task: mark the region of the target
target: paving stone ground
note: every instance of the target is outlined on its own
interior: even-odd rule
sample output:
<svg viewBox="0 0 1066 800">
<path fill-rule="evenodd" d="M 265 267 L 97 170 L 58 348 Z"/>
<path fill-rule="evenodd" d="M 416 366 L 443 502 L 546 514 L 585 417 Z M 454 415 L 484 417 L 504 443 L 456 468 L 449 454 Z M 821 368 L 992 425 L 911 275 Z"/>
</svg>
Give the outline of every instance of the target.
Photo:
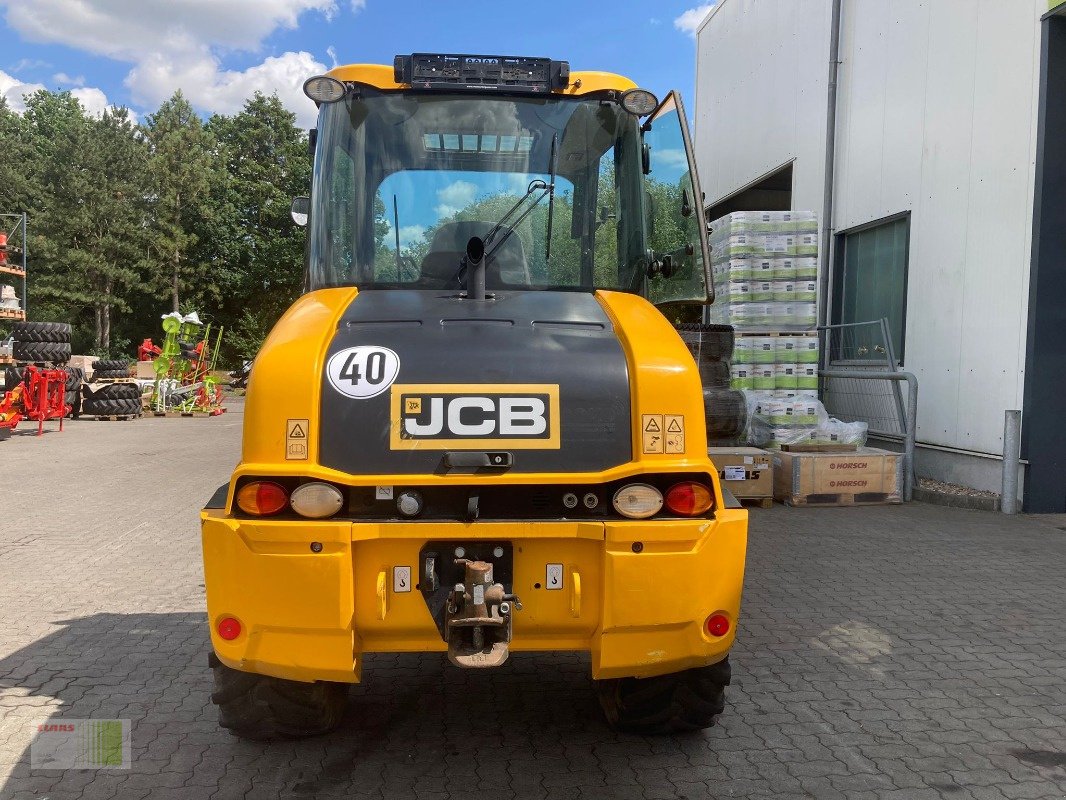
<svg viewBox="0 0 1066 800">
<path fill-rule="evenodd" d="M 238 459 L 240 406 L 222 418 L 69 423 L 66 432 L 0 441 L 0 796 L 3 800 L 301 798 L 612 798 L 641 800 L 722 797 L 991 800 L 1066 797 L 1066 522 L 1058 518 L 1014 518 L 914 504 L 903 507 L 753 510 L 744 611 L 727 709 L 720 726 L 700 735 L 654 738 L 617 735 L 604 726 L 589 683 L 587 658 L 574 655 L 517 655 L 500 671 L 476 674 L 447 667 L 440 656 L 399 655 L 370 658 L 340 732 L 296 743 L 249 744 L 220 731 L 211 705 L 197 510 Z M 31 771 L 27 755 L 34 722 L 41 718 L 132 719 L 132 768 L 126 771 Z"/>
</svg>

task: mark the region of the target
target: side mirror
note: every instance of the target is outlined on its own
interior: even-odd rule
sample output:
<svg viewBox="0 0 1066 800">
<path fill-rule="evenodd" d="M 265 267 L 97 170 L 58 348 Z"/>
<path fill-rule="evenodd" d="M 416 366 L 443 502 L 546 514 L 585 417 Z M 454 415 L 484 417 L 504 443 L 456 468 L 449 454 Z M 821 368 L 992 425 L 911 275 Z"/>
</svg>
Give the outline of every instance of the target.
<svg viewBox="0 0 1066 800">
<path fill-rule="evenodd" d="M 642 168 L 643 174 L 647 175 L 651 173 L 651 145 L 646 142 L 642 142 Z"/>
<path fill-rule="evenodd" d="M 306 196 L 298 196 L 293 199 L 290 212 L 293 220 L 296 225 L 302 227 L 306 227 L 309 221 L 310 205 L 310 198 Z"/>
</svg>

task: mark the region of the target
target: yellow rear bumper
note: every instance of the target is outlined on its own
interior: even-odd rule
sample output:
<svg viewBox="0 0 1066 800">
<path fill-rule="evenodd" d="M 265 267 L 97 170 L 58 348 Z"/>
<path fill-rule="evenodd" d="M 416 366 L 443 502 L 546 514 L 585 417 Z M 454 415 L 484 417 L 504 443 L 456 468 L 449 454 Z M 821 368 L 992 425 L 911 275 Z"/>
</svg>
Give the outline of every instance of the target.
<svg viewBox="0 0 1066 800">
<path fill-rule="evenodd" d="M 648 677 L 721 661 L 733 643 L 739 611 L 746 545 L 747 511 L 740 509 L 719 509 L 714 520 L 595 522 L 423 522 L 353 523 L 349 521 L 252 521 L 230 518 L 219 508 L 201 512 L 208 611 L 214 650 L 222 662 L 233 668 L 296 680 L 360 681 L 363 653 L 446 651 L 420 591 L 394 591 L 393 568 L 408 565 L 417 581 L 419 551 L 427 541 L 489 539 L 513 542 L 515 592 L 524 608 L 514 614 L 512 651 L 578 650 L 591 652 L 593 678 Z M 734 622 L 728 635 L 716 639 L 705 632 L 704 620 L 715 611 L 725 613 Z M 242 622 L 241 636 L 230 642 L 217 635 L 216 622 L 229 615 Z M 564 564 L 563 588 L 549 591 L 544 583 L 547 564 Z"/>
</svg>

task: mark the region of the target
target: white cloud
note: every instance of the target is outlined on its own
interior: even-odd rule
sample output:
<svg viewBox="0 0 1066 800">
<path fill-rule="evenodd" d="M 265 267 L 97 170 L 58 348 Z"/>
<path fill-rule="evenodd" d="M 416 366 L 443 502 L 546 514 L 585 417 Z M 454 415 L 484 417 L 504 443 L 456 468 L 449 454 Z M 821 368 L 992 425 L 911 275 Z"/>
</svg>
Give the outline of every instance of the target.
<svg viewBox="0 0 1066 800">
<path fill-rule="evenodd" d="M 257 90 L 267 94 L 277 93 L 285 107 L 297 114 L 297 123 L 305 128 L 314 125 L 317 114 L 315 105 L 302 93 L 302 84 L 309 76 L 324 72 L 327 68 L 307 52 L 288 52 L 280 56 L 266 58 L 262 63 L 242 71 L 223 70 L 217 57 L 203 49 L 191 56 L 179 57 L 157 54 L 141 62 L 130 72 L 125 81 L 136 103 L 153 109 L 180 88 L 194 106 L 216 113 L 231 114 L 238 112 L 249 97 Z"/>
<path fill-rule="evenodd" d="M 331 63 L 331 68 L 334 68 L 338 66 L 338 63 L 335 46 L 331 45 L 326 48 L 327 55 L 330 59 Z"/>
<path fill-rule="evenodd" d="M 467 207 L 473 202 L 477 194 L 478 188 L 476 184 L 466 181 L 459 180 L 437 191 L 438 204 L 435 209 L 440 218 L 450 216 Z"/>
<path fill-rule="evenodd" d="M 699 27 L 703 21 L 715 6 L 715 2 L 709 2 L 687 10 L 674 19 L 673 23 L 675 28 L 694 37 Z"/>
<path fill-rule="evenodd" d="M 18 73 L 24 70 L 42 68 L 49 68 L 53 65 L 49 63 L 39 59 L 22 58 L 8 69 L 13 73 Z"/>
<path fill-rule="evenodd" d="M 655 165 L 661 165 L 669 169 L 688 169 L 688 158 L 685 150 L 680 148 L 672 149 L 652 150 L 652 163 Z"/>
<path fill-rule="evenodd" d="M 52 79 L 56 84 L 80 87 L 84 86 L 85 82 L 85 78 L 83 75 L 71 76 L 64 72 L 60 72 L 53 75 Z"/>
<path fill-rule="evenodd" d="M 111 106 L 104 92 L 97 88 L 76 88 L 71 90 L 71 94 L 78 100 L 89 115 L 98 118 L 102 116 L 104 111 Z"/>
<path fill-rule="evenodd" d="M 35 92 L 45 88 L 42 84 L 22 82 L 6 72 L 0 71 L 0 96 L 4 97 L 13 110 L 20 113 L 25 110 L 25 96 L 31 95 Z"/>
<path fill-rule="evenodd" d="M 331 18 L 341 0 L 107 0 L 0 0 L 8 25 L 29 41 L 62 44 L 88 52 L 130 62 L 133 66 L 125 80 L 135 103 L 154 108 L 180 88 L 199 111 L 234 114 L 257 89 L 267 94 L 276 93 L 287 108 L 297 114 L 299 125 L 312 126 L 316 117 L 315 105 L 302 94 L 302 84 L 309 76 L 326 71 L 326 67 L 307 52 L 284 52 L 243 70 L 227 70 L 222 67 L 221 55 L 236 50 L 255 51 L 274 30 L 296 28 L 301 14 L 311 11 Z M 362 9 L 366 0 L 347 0 L 353 10 Z"/>
<path fill-rule="evenodd" d="M 399 228 L 399 237 L 401 249 L 423 241 L 427 230 L 426 226 L 418 225 L 406 225 Z M 394 229 L 391 223 L 388 223 L 388 233 L 385 240 L 386 244 L 391 247 L 395 244 L 395 238 Z"/>
<path fill-rule="evenodd" d="M 335 0 L 179 0 L 43 0 L 0 0 L 0 5 L 7 6 L 7 24 L 29 41 L 64 44 L 84 51 L 134 62 L 160 50 L 185 50 L 202 44 L 254 51 L 264 38 L 278 28 L 295 28 L 300 14 L 313 9 L 328 15 L 337 10 Z"/>
<path fill-rule="evenodd" d="M 35 92 L 47 88 L 43 85 L 38 83 L 25 83 L 0 70 L 0 95 L 6 98 L 10 107 L 19 114 L 26 110 L 25 98 Z M 111 104 L 103 91 L 94 87 L 79 87 L 71 90 L 71 94 L 76 98 L 90 115 L 99 118 Z M 131 111 L 131 117 L 135 123 L 138 116 Z"/>
<path fill-rule="evenodd" d="M 401 247 L 408 247 L 416 243 L 420 242 L 425 238 L 426 230 L 425 226 L 415 225 L 401 226 L 399 232 L 399 236 Z"/>
</svg>

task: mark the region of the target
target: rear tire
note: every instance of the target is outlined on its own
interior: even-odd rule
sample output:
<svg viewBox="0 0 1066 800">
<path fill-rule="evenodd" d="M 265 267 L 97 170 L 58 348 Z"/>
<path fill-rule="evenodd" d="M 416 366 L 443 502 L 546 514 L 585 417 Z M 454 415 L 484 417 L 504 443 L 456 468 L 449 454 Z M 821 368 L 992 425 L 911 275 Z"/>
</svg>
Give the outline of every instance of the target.
<svg viewBox="0 0 1066 800">
<path fill-rule="evenodd" d="M 735 345 L 735 334 L 732 326 L 716 324 L 684 323 L 676 326 L 679 334 L 697 362 L 704 361 L 731 361 Z"/>
<path fill-rule="evenodd" d="M 223 665 L 212 652 L 210 660 L 213 672 L 215 690 L 210 698 L 219 708 L 219 724 L 240 738 L 262 741 L 277 738 L 301 738 L 323 734 L 336 728 L 342 720 L 347 703 L 349 684 L 324 681 L 304 683 L 235 670 Z"/>
<path fill-rule="evenodd" d="M 730 441 L 743 437 L 747 426 L 747 406 L 744 394 L 740 391 L 725 389 L 705 389 L 703 393 L 705 414 L 705 419 L 708 441 Z"/>
<path fill-rule="evenodd" d="M 609 724 L 620 731 L 649 735 L 696 731 L 712 727 L 724 709 L 724 689 L 730 682 L 730 666 L 727 658 L 714 665 L 645 679 L 627 678 L 596 681 L 597 694 Z"/>
</svg>

